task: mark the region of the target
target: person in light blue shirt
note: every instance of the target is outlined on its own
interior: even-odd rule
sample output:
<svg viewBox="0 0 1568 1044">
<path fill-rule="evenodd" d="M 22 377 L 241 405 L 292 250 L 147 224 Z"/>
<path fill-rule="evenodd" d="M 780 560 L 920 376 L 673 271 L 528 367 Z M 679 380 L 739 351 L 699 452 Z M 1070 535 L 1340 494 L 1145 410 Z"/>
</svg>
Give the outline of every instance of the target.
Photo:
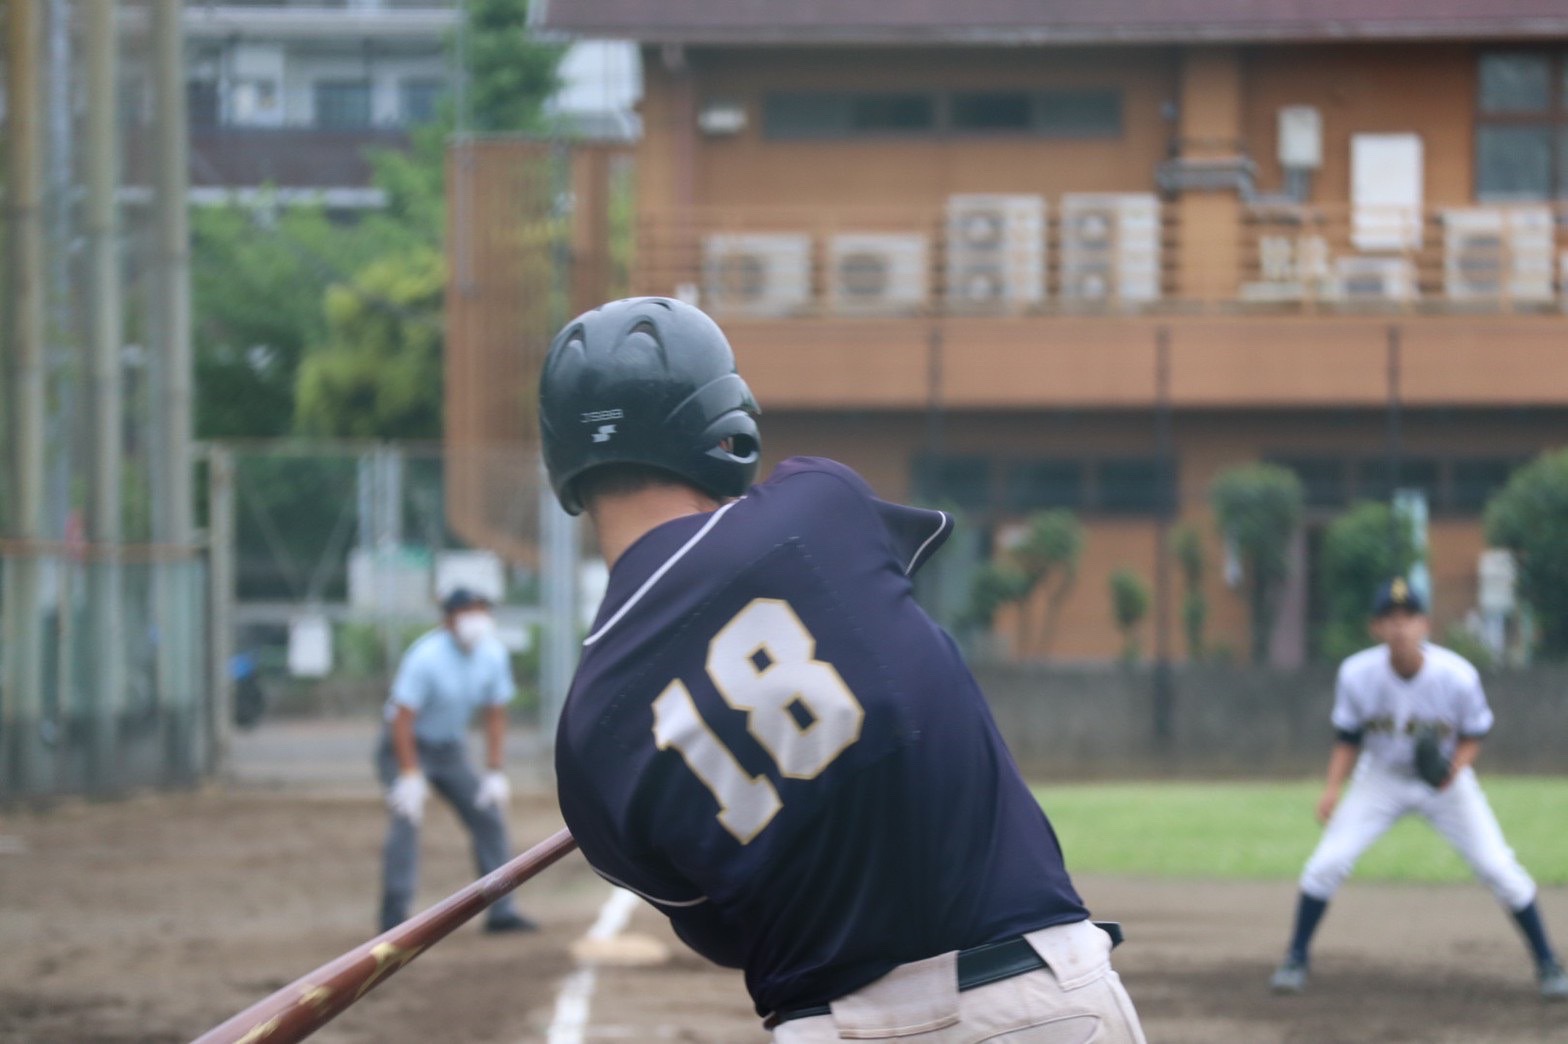
<svg viewBox="0 0 1568 1044">
<path fill-rule="evenodd" d="M 477 872 L 483 876 L 503 865 L 510 852 L 505 816 L 511 789 L 503 768 L 506 707 L 516 693 L 507 651 L 497 637 L 489 600 L 461 586 L 442 599 L 443 625 L 423 635 L 404 653 L 385 708 L 386 725 L 376 755 L 377 771 L 386 790 L 390 819 L 384 850 L 380 926 L 383 932 L 406 920 L 417 882 L 419 828 L 425 803 L 432 788 L 449 803 L 470 833 Z M 491 932 L 534 930 L 536 925 L 517 911 L 510 895 L 490 906 L 484 928 Z M 465 735 L 476 712 L 483 715 L 487 771 L 481 778 L 469 764 Z"/>
</svg>

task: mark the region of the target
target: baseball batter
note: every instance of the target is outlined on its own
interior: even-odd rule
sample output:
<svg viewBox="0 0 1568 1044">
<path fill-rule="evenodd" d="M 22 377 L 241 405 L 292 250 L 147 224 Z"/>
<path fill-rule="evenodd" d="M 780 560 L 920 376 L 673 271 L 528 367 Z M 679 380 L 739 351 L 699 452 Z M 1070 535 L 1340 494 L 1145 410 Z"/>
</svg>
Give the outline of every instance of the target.
<svg viewBox="0 0 1568 1044">
<path fill-rule="evenodd" d="M 1509 847 L 1471 767 L 1494 720 L 1475 668 L 1458 654 L 1427 642 L 1428 624 L 1422 600 L 1402 577 L 1381 585 L 1374 598 L 1372 631 L 1382 644 L 1348 657 L 1339 669 L 1332 720 L 1337 735 L 1317 813 L 1327 826 L 1301 877 L 1294 931 L 1285 959 L 1271 979 L 1275 992 L 1296 993 L 1306 988 L 1311 938 L 1328 904 L 1363 852 L 1398 820 L 1411 812 L 1423 816 L 1456 850 L 1517 921 L 1536 964 L 1539 991 L 1546 1000 L 1568 1000 L 1568 980 L 1551 947 L 1535 902 L 1536 886 Z M 1351 786 L 1341 803 L 1339 792 L 1354 769 Z"/>
<path fill-rule="evenodd" d="M 565 510 L 588 512 L 611 573 L 560 722 L 556 760 L 563 816 L 595 870 L 653 903 L 694 950 L 720 965 L 742 969 L 757 1012 L 781 1043 L 860 1039 L 1142 1042 L 1138 1018 L 1110 962 L 1112 932 L 1092 923 L 1068 876 L 1054 832 L 1019 775 L 954 644 L 912 599 L 911 578 L 952 531 L 948 515 L 880 501 L 856 473 L 832 461 L 794 457 L 752 487 L 760 451 L 755 405 L 722 332 L 704 313 L 676 301 L 646 298 L 612 302 L 569 323 L 552 343 L 539 388 L 544 449 L 552 483 Z"/>
</svg>

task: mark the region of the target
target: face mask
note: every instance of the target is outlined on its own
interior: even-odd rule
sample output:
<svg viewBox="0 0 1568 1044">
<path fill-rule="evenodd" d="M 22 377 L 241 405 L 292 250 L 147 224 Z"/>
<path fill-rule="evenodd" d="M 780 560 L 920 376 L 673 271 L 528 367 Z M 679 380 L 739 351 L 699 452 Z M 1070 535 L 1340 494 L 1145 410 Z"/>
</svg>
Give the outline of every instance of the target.
<svg viewBox="0 0 1568 1044">
<path fill-rule="evenodd" d="M 470 611 L 458 615 L 453 623 L 453 631 L 458 640 L 465 648 L 472 649 L 495 633 L 495 623 L 493 618 L 488 612 L 478 611 Z"/>
</svg>

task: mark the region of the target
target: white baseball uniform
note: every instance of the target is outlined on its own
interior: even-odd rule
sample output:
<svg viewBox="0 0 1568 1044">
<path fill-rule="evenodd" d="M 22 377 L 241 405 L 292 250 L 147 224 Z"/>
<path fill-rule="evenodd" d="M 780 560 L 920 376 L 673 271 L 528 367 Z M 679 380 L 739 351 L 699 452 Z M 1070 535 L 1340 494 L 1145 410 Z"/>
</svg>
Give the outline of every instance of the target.
<svg viewBox="0 0 1568 1044">
<path fill-rule="evenodd" d="M 1326 901 L 1332 897 L 1366 849 L 1407 813 L 1420 813 L 1453 847 L 1508 910 L 1519 911 L 1532 902 L 1537 888 L 1511 850 L 1472 770 L 1467 766 L 1442 790 L 1433 789 L 1415 774 L 1413 733 L 1419 725 L 1434 725 L 1442 736 L 1442 752 L 1451 758 L 1460 738 L 1479 738 L 1489 731 L 1494 721 L 1475 668 L 1461 656 L 1440 646 L 1425 644 L 1421 669 L 1410 679 L 1403 678 L 1392 668 L 1388 647 L 1379 645 L 1345 659 L 1338 676 L 1332 720 L 1337 731 L 1361 735 L 1361 751 L 1347 793 L 1333 814 L 1302 875 L 1299 886 L 1307 896 Z"/>
</svg>

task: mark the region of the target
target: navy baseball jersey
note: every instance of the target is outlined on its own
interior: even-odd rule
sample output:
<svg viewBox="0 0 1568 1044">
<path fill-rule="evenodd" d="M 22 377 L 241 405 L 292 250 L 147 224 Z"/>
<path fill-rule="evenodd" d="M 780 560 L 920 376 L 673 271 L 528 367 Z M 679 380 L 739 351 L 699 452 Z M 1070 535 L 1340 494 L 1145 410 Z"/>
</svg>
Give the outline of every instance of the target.
<svg viewBox="0 0 1568 1044">
<path fill-rule="evenodd" d="M 595 870 L 657 904 L 689 946 L 719 964 L 742 968 L 759 1014 L 837 999 L 906 962 L 1088 917 L 1066 871 L 1055 834 L 1019 774 L 958 648 L 913 599 L 910 577 L 951 532 L 947 515 L 878 501 L 858 474 L 832 461 L 794 457 L 742 497 L 713 512 L 674 519 L 644 534 L 616 563 L 559 723 L 556 762 L 562 814 Z"/>
</svg>

